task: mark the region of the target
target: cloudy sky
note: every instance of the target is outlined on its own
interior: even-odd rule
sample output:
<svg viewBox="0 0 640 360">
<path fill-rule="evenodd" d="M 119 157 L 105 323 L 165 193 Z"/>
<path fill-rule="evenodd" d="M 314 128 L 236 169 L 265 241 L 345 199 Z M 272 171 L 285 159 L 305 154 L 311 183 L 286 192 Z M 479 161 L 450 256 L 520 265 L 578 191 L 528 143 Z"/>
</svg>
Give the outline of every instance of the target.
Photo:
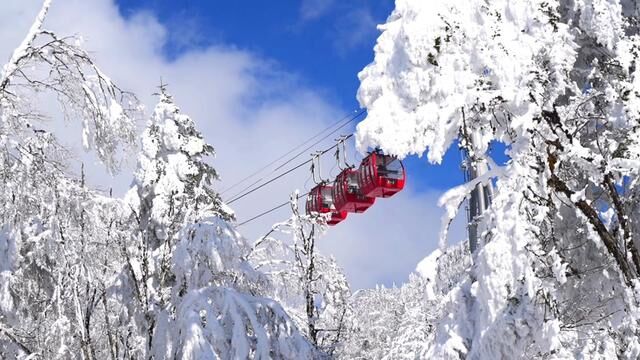
<svg viewBox="0 0 640 360">
<path fill-rule="evenodd" d="M 156 100 L 153 94 L 162 78 L 182 111 L 192 117 L 217 152 L 214 165 L 223 176 L 216 188 L 223 190 L 359 107 L 355 98 L 358 85 L 357 72 L 373 59 L 373 48 L 378 32 L 375 25 L 384 22 L 393 7 L 392 1 L 353 0 L 252 1 L 87 0 L 55 0 L 44 26 L 62 35 L 82 35 L 85 45 L 106 73 L 123 88 L 135 92 L 144 103 L 148 116 Z M 329 229 L 319 241 L 321 253 L 334 256 L 345 270 L 354 289 L 403 282 L 420 260 L 436 248 L 442 210 L 437 207 L 437 199 L 445 189 L 462 182 L 458 154 L 452 150 L 441 166 L 427 165 L 426 160 L 415 157 L 407 159 L 408 183 L 406 190 L 390 199 L 379 200 L 366 214 L 351 214 L 347 221 Z M 307 166 L 232 204 L 240 222 L 287 200 L 290 193 L 296 189 L 303 193 L 312 188 Z M 22 40 L 41 4 L 40 0 L 2 0 L 0 4 L 0 60 L 8 60 L 13 49 Z M 105 189 L 111 187 L 121 196 L 128 188 L 136 158 L 133 153 L 129 162 L 116 177 L 109 177 L 90 155 L 71 161 L 89 163 L 91 183 Z M 290 215 L 284 208 L 239 228 L 251 240 L 268 231 L 272 223 L 284 220 Z M 70 147 L 75 146 L 80 135 L 71 124 L 62 133 Z M 324 177 L 336 176 L 337 170 L 326 158 L 323 170 Z M 459 220 L 453 231 L 453 240 L 464 237 L 464 227 Z M 348 151 L 352 162 L 362 158 L 349 143 Z M 323 149 L 333 145 L 330 137 L 316 148 Z M 341 134 L 353 133 L 355 124 L 350 125 Z M 291 163 L 297 164 L 309 158 L 304 156 Z"/>
</svg>

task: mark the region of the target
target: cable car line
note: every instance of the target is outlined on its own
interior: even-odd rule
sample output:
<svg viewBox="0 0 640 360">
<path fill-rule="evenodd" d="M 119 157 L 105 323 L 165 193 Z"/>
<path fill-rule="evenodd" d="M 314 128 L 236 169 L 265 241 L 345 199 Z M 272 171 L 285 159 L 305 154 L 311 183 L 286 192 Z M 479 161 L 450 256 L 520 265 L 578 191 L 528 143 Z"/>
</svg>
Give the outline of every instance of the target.
<svg viewBox="0 0 640 360">
<path fill-rule="evenodd" d="M 301 147 L 310 141 L 319 136 L 323 133 L 337 125 L 349 117 L 350 113 L 344 116 L 337 121 L 313 136 L 309 138 L 284 154 L 250 174 L 245 177 L 227 188 L 221 191 L 220 194 L 227 192 L 233 188 L 251 178 L 285 157 Z"/>
<path fill-rule="evenodd" d="M 260 182 L 263 181 L 266 176 L 271 174 L 275 172 L 294 160 L 305 152 L 317 145 L 326 139 L 345 126 L 359 117 L 366 111 L 362 110 L 354 115 L 345 123 L 335 129 L 331 132 L 309 146 L 302 150 L 294 156 L 264 176 L 248 185 L 238 192 L 229 198 L 234 200 L 241 194 L 242 194 L 250 188 Z M 230 201 L 227 202 L 230 203 Z"/>
<path fill-rule="evenodd" d="M 309 163 L 311 161 L 307 161 L 294 167 L 262 184 L 238 196 L 227 201 L 225 203 L 230 204 L 256 191 L 263 187 L 288 174 Z"/>
<path fill-rule="evenodd" d="M 325 140 L 332 135 L 336 133 L 336 132 L 355 120 L 364 114 L 366 110 L 361 110 L 350 118 L 349 121 L 348 121 L 337 128 L 333 131 L 329 133 L 319 140 L 317 141 L 313 144 L 297 153 L 291 160 L 292 160 L 298 157 L 316 145 Z M 286 165 L 286 163 L 285 163 L 273 170 L 276 171 Z"/>
<path fill-rule="evenodd" d="M 376 198 L 387 198 L 393 196 L 404 188 L 406 177 L 406 172 L 401 160 L 392 155 L 387 155 L 377 148 L 369 153 L 360 163 L 357 168 L 347 163 L 345 142 L 354 134 L 339 136 L 334 145 L 324 150 L 317 151 L 307 160 L 279 174 L 265 182 L 245 192 L 237 194 L 225 203 L 230 204 L 243 198 L 307 164 L 311 163 L 311 177 L 316 184 L 314 188 L 301 196 L 307 196 L 305 209 L 306 215 L 319 214 L 326 214 L 330 215 L 325 224 L 332 226 L 344 221 L 349 213 L 363 213 L 376 202 Z M 334 157 L 337 165 L 341 171 L 333 181 L 324 180 L 320 172 L 320 157 L 335 148 Z M 270 174 L 280 169 L 295 159 L 304 152 L 333 134 L 365 112 L 360 112 L 325 136 L 269 173 Z M 287 205 L 291 201 L 286 201 L 240 223 L 235 226 L 239 227 L 264 216 Z M 344 169 L 341 163 L 341 154 L 344 158 Z M 316 161 L 317 163 L 317 174 L 320 181 L 316 181 Z M 261 182 L 264 177 L 256 181 Z M 339 152 L 342 145 L 342 154 Z M 253 182 L 249 187 L 257 183 Z"/>
<path fill-rule="evenodd" d="M 268 214 L 285 206 L 291 203 L 289 202 L 291 201 L 287 201 L 283 203 L 274 207 L 255 216 L 235 226 L 239 227 L 250 222 Z M 308 192 L 297 196 L 301 198 L 309 194 Z"/>
<path fill-rule="evenodd" d="M 306 151 L 320 142 L 324 140 L 329 136 L 342 128 L 362 115 L 367 110 L 363 110 L 350 112 L 337 121 L 298 145 L 281 156 L 270 162 L 244 178 L 228 187 L 220 192 L 221 195 L 243 183 L 247 180 L 255 176 L 303 146 L 334 127 L 346 120 L 346 122 L 321 139 L 310 146 L 302 150 L 293 157 L 270 172 L 272 173 L 278 170 L 291 161 L 298 157 Z M 262 180 L 262 178 L 254 182 L 240 191 L 240 193 Z M 350 115 L 354 113 L 356 115 Z"/>
<path fill-rule="evenodd" d="M 344 221 L 349 213 L 363 213 L 375 203 L 377 198 L 387 198 L 395 195 L 404 188 L 406 177 L 405 169 L 401 161 L 394 156 L 385 155 L 378 149 L 371 152 L 361 162 L 357 169 L 347 164 L 345 155 L 345 167 L 332 183 L 321 178 L 320 171 L 320 157 L 336 147 L 335 157 L 338 164 L 340 163 L 340 146 L 344 146 L 344 142 L 353 135 L 348 135 L 336 139 L 336 144 L 327 149 L 315 152 L 310 159 L 297 166 L 242 195 L 245 196 L 296 169 L 311 162 L 311 176 L 317 185 L 308 192 L 299 196 L 307 196 L 306 203 L 306 210 L 307 216 L 314 213 L 331 215 L 327 220 L 327 225 L 332 226 Z M 262 217 L 287 205 L 291 201 L 287 201 L 261 213 L 237 225 L 238 227 Z M 320 181 L 316 181 L 316 161 L 318 166 L 317 170 Z M 229 202 L 233 202 L 241 197 L 239 197 Z M 347 150 L 343 149 L 343 156 Z"/>
<path fill-rule="evenodd" d="M 284 172 L 280 174 L 266 182 L 257 186 L 250 190 L 227 201 L 226 202 L 228 205 L 256 191 L 265 186 L 286 175 L 313 161 L 314 157 L 312 158 Z M 335 148 L 338 144 L 337 142 L 336 144 L 324 150 L 318 152 L 318 157 L 325 154 Z M 350 134 L 345 137 L 345 140 L 353 136 L 354 135 Z"/>
</svg>

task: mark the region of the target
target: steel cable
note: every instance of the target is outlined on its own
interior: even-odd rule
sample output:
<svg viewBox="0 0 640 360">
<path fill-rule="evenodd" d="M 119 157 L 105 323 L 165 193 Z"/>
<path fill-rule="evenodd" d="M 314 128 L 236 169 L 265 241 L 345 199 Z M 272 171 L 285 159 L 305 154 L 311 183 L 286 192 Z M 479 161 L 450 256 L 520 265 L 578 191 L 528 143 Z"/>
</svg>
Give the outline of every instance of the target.
<svg viewBox="0 0 640 360">
<path fill-rule="evenodd" d="M 264 183 L 257 186 L 248 191 L 233 198 L 227 201 L 226 202 L 228 205 L 258 190 L 267 185 L 288 174 L 313 161 L 313 158 L 312 158 L 280 174 Z M 340 144 L 336 142 L 336 144 L 322 151 L 320 151 L 318 156 L 322 156 L 336 147 Z M 353 136 L 352 134 L 345 136 L 345 140 Z"/>
<path fill-rule="evenodd" d="M 244 178 L 228 187 L 220 192 L 221 195 L 225 193 L 250 179 L 276 163 L 303 146 L 332 128 L 346 120 L 346 122 L 322 138 L 306 148 L 300 151 L 295 155 L 271 171 L 270 174 L 278 170 L 295 159 L 308 150 L 353 121 L 363 114 L 366 110 L 361 110 L 359 111 L 354 111 L 355 115 L 350 115 L 354 112 L 351 112 L 343 117 L 339 120 L 315 135 L 309 138 L 286 153 L 265 165 Z M 239 191 L 241 193 L 265 178 L 263 177 Z M 232 196 L 232 198 L 238 195 L 236 194 Z"/>
</svg>

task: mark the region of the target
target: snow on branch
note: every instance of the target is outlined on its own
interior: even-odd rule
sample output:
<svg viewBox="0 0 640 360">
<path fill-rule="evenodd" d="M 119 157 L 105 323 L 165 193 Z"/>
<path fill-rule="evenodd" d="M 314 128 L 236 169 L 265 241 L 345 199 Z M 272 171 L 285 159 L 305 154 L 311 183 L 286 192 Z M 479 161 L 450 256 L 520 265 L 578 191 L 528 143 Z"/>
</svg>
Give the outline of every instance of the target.
<svg viewBox="0 0 640 360">
<path fill-rule="evenodd" d="M 34 114 L 28 101 L 34 94 L 45 91 L 55 93 L 62 107 L 66 118 L 80 120 L 83 127 L 82 138 L 85 149 L 94 149 L 101 160 L 111 172 L 115 172 L 119 166 L 118 158 L 121 152 L 130 147 L 134 140 L 135 134 L 134 118 L 140 109 L 137 99 L 133 94 L 122 90 L 98 68 L 87 52 L 80 47 L 81 41 L 79 37 L 60 37 L 50 31 L 43 29 L 43 23 L 51 2 L 46 0 L 29 32 L 19 47 L 15 49 L 10 60 L 3 68 L 0 83 L 0 104 L 3 109 L 3 117 L 15 128 L 27 128 L 31 126 L 28 119 L 41 119 L 40 115 Z"/>
<path fill-rule="evenodd" d="M 274 301 L 239 293 L 233 289 L 208 287 L 188 292 L 176 309 L 178 322 L 175 330 L 176 340 L 177 358 L 186 359 L 235 358 L 239 359 L 252 358 L 258 359 L 279 358 L 311 358 L 315 350 L 300 334 L 284 310 Z M 231 341 L 221 341 L 227 338 Z"/>
<path fill-rule="evenodd" d="M 42 7 L 30 29 L 20 45 L 15 49 L 9 61 L 3 68 L 2 74 L 0 76 L 0 88 L 4 89 L 8 83 L 10 76 L 18 69 L 18 65 L 21 59 L 27 57 L 31 46 L 40 32 L 45 18 L 51 4 L 52 0 L 44 0 Z"/>
</svg>

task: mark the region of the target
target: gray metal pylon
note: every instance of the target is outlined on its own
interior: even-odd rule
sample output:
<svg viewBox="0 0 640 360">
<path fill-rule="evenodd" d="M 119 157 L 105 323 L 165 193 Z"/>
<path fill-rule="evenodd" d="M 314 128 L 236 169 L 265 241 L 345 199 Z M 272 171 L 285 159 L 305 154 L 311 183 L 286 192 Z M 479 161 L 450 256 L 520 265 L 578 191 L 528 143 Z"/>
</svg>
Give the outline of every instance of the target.
<svg viewBox="0 0 640 360">
<path fill-rule="evenodd" d="M 493 197 L 493 187 L 490 182 L 487 184 L 478 183 L 472 191 L 469 200 L 469 204 L 467 208 L 468 228 L 468 234 L 470 253 L 473 254 L 478 247 L 479 238 L 478 227 L 484 213 L 490 205 Z M 465 180 L 468 182 L 473 180 L 480 176 L 484 175 L 488 170 L 487 162 L 483 159 L 475 159 L 470 156 L 465 149 L 463 151 L 463 169 L 465 173 Z"/>
</svg>

